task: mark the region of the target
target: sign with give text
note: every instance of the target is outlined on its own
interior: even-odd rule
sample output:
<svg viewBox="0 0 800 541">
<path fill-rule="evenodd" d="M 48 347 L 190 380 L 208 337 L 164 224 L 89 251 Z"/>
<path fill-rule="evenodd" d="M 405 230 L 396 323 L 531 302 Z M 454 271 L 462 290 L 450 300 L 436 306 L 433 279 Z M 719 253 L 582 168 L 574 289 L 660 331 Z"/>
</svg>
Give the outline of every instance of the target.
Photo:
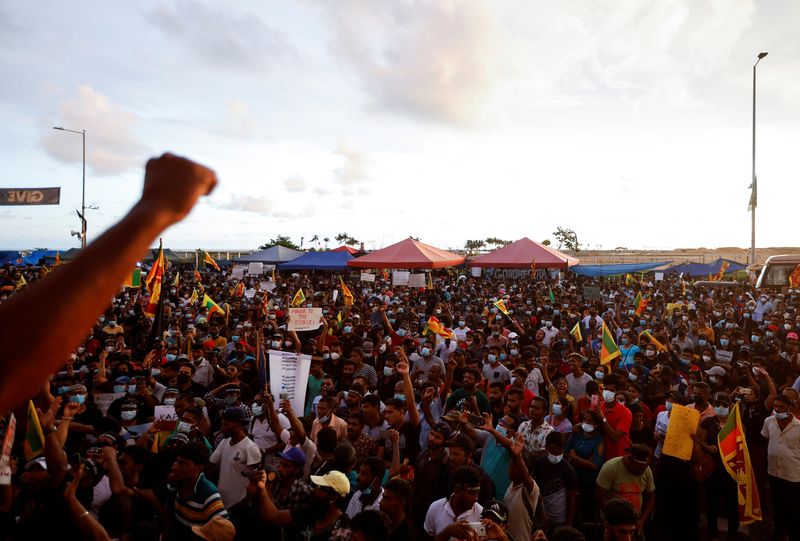
<svg viewBox="0 0 800 541">
<path fill-rule="evenodd" d="M 291 331 L 309 331 L 318 329 L 321 325 L 322 312 L 322 308 L 289 308 L 289 318 L 287 330 Z"/>
<path fill-rule="evenodd" d="M 304 411 L 311 356 L 299 354 L 292 352 L 269 350 L 270 390 L 277 406 L 282 398 L 289 399 L 293 409 L 298 415 Z"/>
<path fill-rule="evenodd" d="M 410 274 L 408 271 L 394 271 L 392 274 L 392 286 L 407 286 L 409 282 L 409 278 Z"/>
<path fill-rule="evenodd" d="M 376 278 L 374 274 L 363 272 L 362 272 L 360 276 L 360 281 L 364 282 L 373 283 L 374 283 Z"/>
<path fill-rule="evenodd" d="M 414 288 L 426 288 L 426 274 L 422 273 L 409 274 L 408 286 Z"/>
</svg>

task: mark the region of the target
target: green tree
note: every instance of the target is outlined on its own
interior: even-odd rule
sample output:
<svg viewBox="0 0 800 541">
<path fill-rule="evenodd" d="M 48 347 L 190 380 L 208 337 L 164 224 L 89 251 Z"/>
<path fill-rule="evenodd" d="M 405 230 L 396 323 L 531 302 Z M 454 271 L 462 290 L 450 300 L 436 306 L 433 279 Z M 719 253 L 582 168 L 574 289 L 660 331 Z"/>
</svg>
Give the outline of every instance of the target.
<svg viewBox="0 0 800 541">
<path fill-rule="evenodd" d="M 551 245 L 551 241 L 548 239 L 546 239 L 541 243 L 545 246 L 549 246 Z"/>
<path fill-rule="evenodd" d="M 486 244 L 490 244 L 496 246 L 505 246 L 510 245 L 512 241 L 505 240 L 494 237 L 490 237 L 485 240 Z"/>
<path fill-rule="evenodd" d="M 472 253 L 485 247 L 486 243 L 484 240 L 476 239 L 474 240 L 467 240 L 465 244 L 465 248 L 468 252 Z"/>
<path fill-rule="evenodd" d="M 277 245 L 283 246 L 289 248 L 296 250 L 301 248 L 293 242 L 289 236 L 279 235 L 275 238 L 263 245 L 259 246 L 259 249 L 267 249 Z"/>
<path fill-rule="evenodd" d="M 334 236 L 335 240 L 344 244 L 350 246 L 358 245 L 360 241 L 346 233 L 341 233 Z"/>
<path fill-rule="evenodd" d="M 577 236 L 574 230 L 558 226 L 556 231 L 552 235 L 557 239 L 559 249 L 563 247 L 574 252 L 579 252 L 579 244 Z"/>
</svg>

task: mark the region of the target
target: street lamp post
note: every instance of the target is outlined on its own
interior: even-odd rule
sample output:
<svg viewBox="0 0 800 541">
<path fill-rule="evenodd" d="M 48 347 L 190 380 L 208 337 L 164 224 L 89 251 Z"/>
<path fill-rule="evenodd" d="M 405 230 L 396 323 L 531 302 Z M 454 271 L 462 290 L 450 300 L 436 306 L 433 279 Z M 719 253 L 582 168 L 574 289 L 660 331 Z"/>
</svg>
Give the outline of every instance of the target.
<svg viewBox="0 0 800 541">
<path fill-rule="evenodd" d="M 81 220 L 81 248 L 85 249 L 86 245 L 87 231 L 86 208 L 85 203 L 85 182 L 86 160 L 86 141 L 85 137 L 86 133 L 85 129 L 80 131 L 68 129 L 61 127 L 54 127 L 53 129 L 82 135 L 83 149 L 82 187 L 82 198 L 80 218 Z"/>
<path fill-rule="evenodd" d="M 761 59 L 767 56 L 768 52 L 762 52 L 757 55 L 757 60 L 753 67 L 753 86 L 752 125 L 752 169 L 751 192 L 750 206 L 751 216 L 751 237 L 750 264 L 755 266 L 756 262 L 755 231 L 755 212 L 757 204 L 757 180 L 755 167 L 756 159 L 756 68 Z"/>
</svg>

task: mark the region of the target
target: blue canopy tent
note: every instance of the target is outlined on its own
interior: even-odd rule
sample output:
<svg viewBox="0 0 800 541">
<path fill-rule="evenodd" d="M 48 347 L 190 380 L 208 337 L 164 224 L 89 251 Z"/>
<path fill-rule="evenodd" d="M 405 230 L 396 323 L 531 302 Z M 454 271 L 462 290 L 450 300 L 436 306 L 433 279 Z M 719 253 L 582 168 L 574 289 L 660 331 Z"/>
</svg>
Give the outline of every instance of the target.
<svg viewBox="0 0 800 541">
<path fill-rule="evenodd" d="M 19 251 L 0 251 L 0 265 L 12 264 L 16 264 L 17 261 L 21 256 Z"/>
<path fill-rule="evenodd" d="M 577 265 L 570 267 L 570 271 L 583 276 L 594 277 L 601 277 L 619 275 L 638 272 L 643 272 L 667 265 L 672 262 L 667 261 L 665 262 L 644 263 L 622 264 L 594 265 Z"/>
<path fill-rule="evenodd" d="M 725 272 L 730 273 L 746 269 L 746 265 L 727 259 L 720 258 L 709 264 L 686 262 L 669 268 L 665 272 L 671 274 L 678 274 L 682 273 L 686 276 L 706 277 L 709 275 L 716 275 L 720 272 L 723 262 L 727 262 L 728 266 Z"/>
<path fill-rule="evenodd" d="M 281 271 L 308 270 L 335 271 L 344 271 L 347 267 L 347 262 L 354 258 L 349 252 L 336 252 L 328 251 L 326 252 L 309 252 L 289 262 L 279 264 L 277 268 Z"/>
<path fill-rule="evenodd" d="M 35 250 L 25 257 L 23 259 L 21 265 L 39 265 L 42 260 L 49 258 L 54 258 L 56 254 L 56 250 Z"/>
</svg>

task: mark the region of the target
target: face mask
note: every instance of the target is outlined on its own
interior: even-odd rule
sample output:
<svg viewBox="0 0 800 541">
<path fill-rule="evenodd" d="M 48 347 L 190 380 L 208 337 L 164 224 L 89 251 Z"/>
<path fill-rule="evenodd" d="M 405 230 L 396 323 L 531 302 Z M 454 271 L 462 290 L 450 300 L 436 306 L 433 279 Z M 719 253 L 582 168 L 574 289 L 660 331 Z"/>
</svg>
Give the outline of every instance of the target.
<svg viewBox="0 0 800 541">
<path fill-rule="evenodd" d="M 332 352 L 330 355 L 330 359 L 336 361 L 334 360 L 338 360 L 340 358 L 340 354 L 337 352 Z"/>
<path fill-rule="evenodd" d="M 82 347 L 78 347 L 77 350 L 78 353 L 81 354 L 85 352 L 85 347 L 81 346 Z M 787 328 L 791 328 L 789 327 L 787 326 Z"/>
<path fill-rule="evenodd" d="M 379 347 L 379 352 L 381 353 L 385 353 L 387 349 L 387 345 L 388 344 L 384 343 Z"/>
<path fill-rule="evenodd" d="M 403 337 L 406 335 L 406 330 L 401 328 L 397 332 L 398 336 Z"/>
<path fill-rule="evenodd" d="M 630 341 L 628 338 L 623 338 L 621 341 L 623 345 L 628 345 Z"/>
<path fill-rule="evenodd" d="M 743 316 L 745 319 L 749 319 L 751 317 L 750 313 L 746 312 L 743 315 Z"/>
<path fill-rule="evenodd" d="M 498 425 L 495 430 L 500 434 L 504 436 L 507 436 L 507 428 L 504 426 Z"/>
<path fill-rule="evenodd" d="M 709 379 L 710 383 L 714 384 L 718 383 L 719 379 L 717 376 L 713 375 L 708 377 L 710 378 Z"/>
<path fill-rule="evenodd" d="M 98 319 L 99 322 L 102 323 L 105 321 L 105 317 L 104 316 L 100 316 Z"/>
<path fill-rule="evenodd" d="M 285 340 L 287 341 L 284 341 L 284 346 L 287 347 L 291 347 L 293 344 L 293 342 L 289 340 Z"/>
<path fill-rule="evenodd" d="M 723 347 L 727 347 L 730 341 L 728 340 L 730 339 L 720 339 L 720 345 Z"/>
<path fill-rule="evenodd" d="M 131 395 L 136 394 L 137 390 L 137 386 L 135 385 L 129 385 L 128 388 L 128 394 Z"/>
<path fill-rule="evenodd" d="M 646 350 L 645 352 L 645 356 L 648 358 L 653 358 L 655 355 L 655 351 L 650 350 Z"/>
<path fill-rule="evenodd" d="M 714 409 L 716 414 L 719 416 L 723 417 L 727 417 L 729 413 L 729 409 L 728 407 L 720 406 L 716 406 Z"/>
<path fill-rule="evenodd" d="M 70 386 L 59 386 L 57 389 L 57 394 L 59 395 L 63 395 L 69 392 Z"/>
<path fill-rule="evenodd" d="M 343 327 L 343 331 L 346 335 L 347 334 L 351 333 L 353 329 L 352 326 L 348 325 Z"/>
<path fill-rule="evenodd" d="M 633 382 L 638 380 L 638 376 L 636 374 L 631 372 L 631 373 L 628 374 L 628 379 Z"/>
<path fill-rule="evenodd" d="M 737 341 L 737 345 L 741 345 L 740 346 L 744 344 L 744 340 L 742 339 L 738 339 Z"/>
<path fill-rule="evenodd" d="M 227 405 L 231 406 L 235 404 L 238 398 L 237 396 L 224 396 L 224 401 Z"/>
<path fill-rule="evenodd" d="M 640 325 L 644 326 L 645 324 L 646 326 L 646 320 L 644 319 L 640 319 Z"/>
<path fill-rule="evenodd" d="M 757 343 L 760 341 L 760 337 L 757 335 L 751 335 L 751 342 L 753 343 Z"/>
<path fill-rule="evenodd" d="M 320 423 L 322 424 L 326 424 L 331 421 L 331 416 L 329 415 L 327 415 L 319 419 Z"/>
<path fill-rule="evenodd" d="M 680 361 L 681 365 L 684 366 L 689 366 L 691 362 L 689 359 L 681 358 Z"/>
<path fill-rule="evenodd" d="M 563 407 L 559 404 L 553 404 L 552 409 L 552 411 L 553 415 L 558 416 L 562 414 Z"/>
<path fill-rule="evenodd" d="M 113 346 L 106 346 L 105 350 L 108 352 L 112 352 L 113 350 Z"/>
<path fill-rule="evenodd" d="M 125 393 L 126 391 L 126 386 L 124 385 L 115 385 L 113 388 L 113 392 L 116 393 Z"/>
<path fill-rule="evenodd" d="M 765 333 L 766 337 L 770 338 L 774 336 L 774 335 L 773 331 L 766 331 Z"/>
<path fill-rule="evenodd" d="M 253 415 L 257 417 L 262 415 L 264 412 L 264 407 L 260 405 L 255 404 L 251 407 L 251 411 Z"/>
<path fill-rule="evenodd" d="M 184 433 L 188 433 L 190 432 L 192 428 L 192 424 L 186 422 L 180 421 L 177 426 L 177 431 L 180 432 Z"/>
<path fill-rule="evenodd" d="M 783 420 L 787 419 L 789 415 L 789 413 L 787 412 L 773 412 L 773 413 L 776 418 L 776 419 Z"/>
<path fill-rule="evenodd" d="M 271 341 L 271 346 L 273 349 L 277 349 L 280 348 L 281 342 L 279 341 Z"/>
<path fill-rule="evenodd" d="M 606 403 L 610 403 L 614 401 L 615 397 L 615 392 L 613 391 L 607 390 L 603 390 L 603 398 Z"/>
<path fill-rule="evenodd" d="M 505 361 L 507 357 L 508 356 L 504 353 L 501 353 L 499 359 L 501 361 Z"/>
<path fill-rule="evenodd" d="M 519 350 L 517 349 L 511 349 L 510 352 L 511 356 L 517 356 L 519 354 Z"/>
<path fill-rule="evenodd" d="M 120 416 L 122 420 L 127 421 L 133 420 L 136 416 L 136 411 L 134 410 L 126 410 L 121 412 Z"/>
<path fill-rule="evenodd" d="M 726 323 L 725 326 L 727 329 L 731 329 L 735 327 L 735 324 L 731 323 Z"/>
<path fill-rule="evenodd" d="M 169 398 L 165 398 L 163 401 L 164 405 L 169 405 L 171 406 L 175 404 L 176 402 L 176 398 L 171 397 Z"/>
<path fill-rule="evenodd" d="M 706 345 L 707 343 L 708 342 L 704 339 L 700 339 L 699 341 L 698 339 L 698 345 L 701 346 L 701 347 Z"/>
<path fill-rule="evenodd" d="M 424 357 L 428 357 L 430 354 L 430 348 L 426 347 L 423 347 L 421 351 L 421 355 Z"/>
<path fill-rule="evenodd" d="M 390 377 L 393 373 L 393 369 L 390 367 L 385 366 L 383 369 L 383 373 L 385 377 Z"/>
<path fill-rule="evenodd" d="M 78 404 L 84 404 L 85 402 L 86 396 L 81 394 L 77 394 L 70 397 L 70 402 Z"/>
<path fill-rule="evenodd" d="M 595 374 L 595 378 L 598 380 L 602 380 L 604 376 L 604 372 L 600 371 L 596 371 Z"/>
<path fill-rule="evenodd" d="M 114 320 L 112 320 L 108 322 L 110 327 L 115 327 L 117 324 L 118 323 Z"/>
<path fill-rule="evenodd" d="M 395 394 L 394 395 L 394 399 L 405 401 L 406 399 L 405 395 L 402 393 L 397 393 Z"/>
<path fill-rule="evenodd" d="M 665 405 L 667 411 L 671 411 L 673 405 L 672 402 L 667 401 Z"/>
<path fill-rule="evenodd" d="M 488 358 L 489 363 L 493 363 L 497 362 L 497 356 L 494 354 L 490 354 L 489 353 Z"/>
<path fill-rule="evenodd" d="M 462 320 L 461 319 L 458 323 L 459 327 L 464 328 L 466 324 L 466 322 Z"/>
<path fill-rule="evenodd" d="M 552 326 L 552 321 L 546 321 L 545 324 L 547 328 L 551 328 Z"/>
<path fill-rule="evenodd" d="M 784 324 L 784 327 L 786 331 L 791 330 L 791 328 L 792 328 L 790 324 Z M 80 348 L 79 351 L 80 353 Z"/>
<path fill-rule="evenodd" d="M 553 464 L 558 464 L 562 461 L 563 457 L 563 454 L 559 455 L 553 455 L 549 453 L 548 453 L 547 457 L 549 462 Z"/>
<path fill-rule="evenodd" d="M 588 423 L 583 422 L 585 423 L 581 423 L 581 426 L 584 432 L 589 433 L 594 431 L 594 426 Z"/>
</svg>

